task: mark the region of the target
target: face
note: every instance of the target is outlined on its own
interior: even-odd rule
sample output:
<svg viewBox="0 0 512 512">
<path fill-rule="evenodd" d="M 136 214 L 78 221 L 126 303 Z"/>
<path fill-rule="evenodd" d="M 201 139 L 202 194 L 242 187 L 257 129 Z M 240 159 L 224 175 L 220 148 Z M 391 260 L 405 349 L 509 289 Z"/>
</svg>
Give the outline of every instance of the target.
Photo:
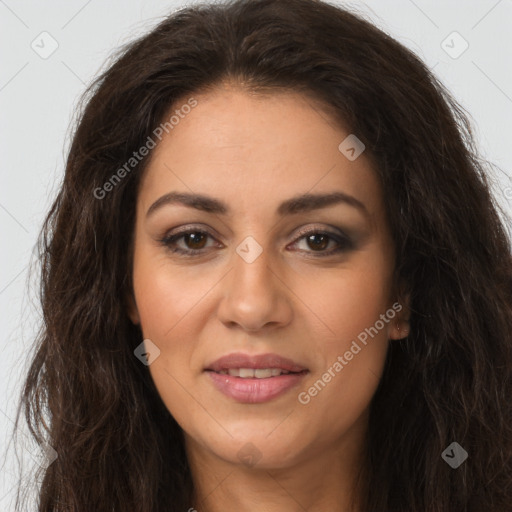
<svg viewBox="0 0 512 512">
<path fill-rule="evenodd" d="M 389 340 L 401 338 L 406 330 L 405 307 L 392 293 L 394 252 L 378 180 L 364 151 L 357 159 L 342 144 L 350 133 L 335 124 L 313 100 L 292 92 L 260 97 L 224 84 L 213 92 L 194 96 L 198 104 L 179 120 L 154 150 L 140 187 L 137 203 L 133 267 L 134 299 L 129 311 L 130 319 L 141 326 L 144 338 L 161 351 L 148 367 L 163 402 L 184 431 L 188 446 L 237 465 L 252 460 L 263 468 L 287 467 L 322 452 L 343 450 L 355 445 L 365 431 L 368 407 L 381 377 Z"/>
</svg>

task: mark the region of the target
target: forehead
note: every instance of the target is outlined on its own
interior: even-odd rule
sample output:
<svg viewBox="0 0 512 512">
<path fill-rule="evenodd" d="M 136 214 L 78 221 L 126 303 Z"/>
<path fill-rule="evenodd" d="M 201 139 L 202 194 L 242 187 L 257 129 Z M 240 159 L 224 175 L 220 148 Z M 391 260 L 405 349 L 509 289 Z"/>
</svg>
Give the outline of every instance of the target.
<svg viewBox="0 0 512 512">
<path fill-rule="evenodd" d="M 179 121 L 166 133 L 153 151 L 141 185 L 140 196 L 146 208 L 162 194 L 176 190 L 190 192 L 213 194 L 241 207 L 248 208 L 282 202 L 282 198 L 307 193 L 324 193 L 336 189 L 356 197 L 367 205 L 372 214 L 376 214 L 381 207 L 379 184 L 369 160 L 364 153 L 354 160 L 349 160 L 339 147 L 351 134 L 331 117 L 321 103 L 308 96 L 289 91 L 262 95 L 224 85 L 208 93 L 192 95 L 198 104 L 179 117 Z M 168 117 L 188 101 L 185 97 L 182 102 L 176 102 Z"/>
</svg>

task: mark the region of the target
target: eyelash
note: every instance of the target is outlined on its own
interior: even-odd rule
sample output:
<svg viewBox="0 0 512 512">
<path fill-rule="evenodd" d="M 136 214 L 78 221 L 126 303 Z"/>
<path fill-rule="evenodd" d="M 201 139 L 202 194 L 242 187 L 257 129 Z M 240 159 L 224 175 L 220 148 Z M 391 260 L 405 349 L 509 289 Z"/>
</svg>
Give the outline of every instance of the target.
<svg viewBox="0 0 512 512">
<path fill-rule="evenodd" d="M 298 233 L 299 237 L 293 243 L 295 244 L 302 239 L 312 235 L 323 235 L 328 237 L 338 243 L 339 247 L 326 251 L 301 251 L 306 252 L 318 253 L 313 257 L 325 257 L 345 251 L 348 251 L 354 248 L 354 245 L 348 237 L 331 232 L 317 229 L 305 229 Z M 205 249 L 184 249 L 173 247 L 174 244 L 185 235 L 194 234 L 199 234 L 213 237 L 209 232 L 199 229 L 190 228 L 190 229 L 171 235 L 166 236 L 158 240 L 167 249 L 173 253 L 177 253 L 184 256 L 198 256 L 204 253 Z"/>
</svg>

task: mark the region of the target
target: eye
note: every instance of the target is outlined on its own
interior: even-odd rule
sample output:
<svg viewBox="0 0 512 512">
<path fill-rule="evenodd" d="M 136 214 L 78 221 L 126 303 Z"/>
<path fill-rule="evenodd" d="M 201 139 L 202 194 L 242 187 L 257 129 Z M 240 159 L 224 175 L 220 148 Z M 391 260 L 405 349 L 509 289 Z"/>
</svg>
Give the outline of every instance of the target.
<svg viewBox="0 0 512 512">
<path fill-rule="evenodd" d="M 296 245 L 303 240 L 305 245 L 313 250 L 306 250 L 305 252 L 319 253 L 319 257 L 327 256 L 354 248 L 354 245 L 348 237 L 341 233 L 333 233 L 335 232 L 321 230 L 317 228 L 310 228 L 299 231 L 300 237 L 295 241 L 293 245 Z M 325 250 L 328 246 L 330 242 L 334 242 L 335 247 L 327 251 Z"/>
<path fill-rule="evenodd" d="M 189 229 L 188 230 L 166 236 L 158 241 L 173 253 L 192 255 L 197 255 L 202 252 L 206 245 L 206 241 L 209 236 L 211 236 L 208 232 L 200 229 Z M 177 247 L 177 242 L 181 240 L 182 238 L 185 244 L 185 248 Z"/>
<path fill-rule="evenodd" d="M 354 245 L 348 237 L 341 233 L 337 233 L 321 230 L 317 228 L 310 228 L 299 231 L 299 236 L 291 245 L 296 245 L 303 240 L 306 245 L 313 250 L 301 250 L 301 252 L 309 252 L 318 253 L 318 257 L 329 256 L 336 253 L 353 249 Z M 214 239 L 210 233 L 201 229 L 193 228 L 189 228 L 178 233 L 167 235 L 158 241 L 173 253 L 191 256 L 198 256 L 202 254 L 208 249 L 207 244 L 208 237 Z M 327 251 L 325 249 L 334 241 L 334 247 Z M 185 246 L 179 247 L 178 242 L 183 242 Z"/>
</svg>

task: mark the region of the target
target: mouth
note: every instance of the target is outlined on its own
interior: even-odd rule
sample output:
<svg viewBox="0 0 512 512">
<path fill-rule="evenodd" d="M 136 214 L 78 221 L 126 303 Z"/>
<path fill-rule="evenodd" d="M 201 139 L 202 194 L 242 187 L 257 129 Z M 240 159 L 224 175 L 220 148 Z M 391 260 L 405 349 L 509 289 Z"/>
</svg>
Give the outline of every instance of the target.
<svg viewBox="0 0 512 512">
<path fill-rule="evenodd" d="M 204 371 L 212 371 L 220 375 L 228 375 L 233 377 L 244 378 L 244 379 L 251 378 L 261 379 L 268 378 L 277 377 L 281 375 L 295 374 L 306 373 L 308 370 L 303 370 L 299 372 L 294 372 L 285 370 L 281 368 L 232 368 L 228 369 L 223 369 L 219 371 L 209 370 Z"/>
<path fill-rule="evenodd" d="M 287 392 L 300 383 L 309 370 L 301 365 L 289 359 L 273 354 L 266 354 L 254 356 L 237 353 L 222 357 L 209 365 L 204 371 L 209 375 L 211 381 L 217 389 L 226 396 L 240 403 L 260 403 L 269 401 Z"/>
<path fill-rule="evenodd" d="M 229 372 L 231 370 L 241 371 L 243 375 L 232 375 L 235 376 L 244 376 L 253 377 L 256 375 L 251 375 L 250 371 L 266 371 L 279 370 L 283 373 L 298 373 L 303 371 L 307 371 L 307 368 L 288 358 L 275 354 L 270 353 L 257 355 L 249 355 L 241 353 L 232 353 L 218 359 L 206 366 L 205 371 L 213 371 L 218 373 L 223 372 Z M 268 377 L 266 373 L 262 378 Z"/>
</svg>

